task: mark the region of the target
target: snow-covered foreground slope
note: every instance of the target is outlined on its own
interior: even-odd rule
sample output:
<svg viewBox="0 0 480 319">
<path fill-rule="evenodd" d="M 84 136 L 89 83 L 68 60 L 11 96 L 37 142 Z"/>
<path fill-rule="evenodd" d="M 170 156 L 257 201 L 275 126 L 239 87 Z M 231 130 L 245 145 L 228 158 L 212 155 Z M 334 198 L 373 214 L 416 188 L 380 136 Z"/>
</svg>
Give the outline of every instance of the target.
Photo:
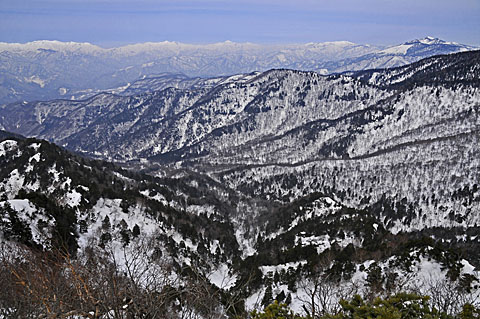
<svg viewBox="0 0 480 319">
<path fill-rule="evenodd" d="M 445 311 L 456 312 L 465 301 L 477 302 L 480 291 L 476 286 L 478 255 L 478 226 L 462 223 L 418 227 L 421 231 L 398 232 L 385 225 L 385 216 L 373 210 L 356 210 L 342 205 L 340 201 L 319 193 L 313 193 L 286 204 L 255 198 L 244 197 L 237 192 L 201 175 L 179 171 L 175 177 L 161 179 L 123 170 L 105 162 L 88 160 L 71 154 L 45 141 L 5 136 L 0 142 L 0 213 L 0 230 L 4 262 L 10 262 L 8 251 L 26 259 L 33 257 L 11 243 L 18 243 L 34 249 L 56 250 L 60 247 L 79 257 L 66 264 L 80 272 L 89 258 L 103 258 L 102 263 L 112 262 L 122 272 L 133 272 L 136 282 L 148 289 L 170 286 L 190 292 L 193 279 L 211 298 L 208 302 L 220 302 L 220 291 L 230 296 L 226 304 L 245 301 L 246 309 L 260 308 L 275 298 L 289 302 L 294 310 L 302 312 L 309 307 L 308 302 L 319 286 L 330 291 L 327 303 L 333 308 L 338 306 L 338 300 L 355 294 L 386 294 L 407 290 L 435 296 L 439 306 L 446 293 L 456 291 L 463 299 L 447 305 Z M 180 314 L 199 304 L 176 298 L 185 305 L 172 312 Z M 402 215 L 402 207 L 383 207 Z M 194 279 L 184 272 L 186 267 L 194 270 Z M 313 296 L 319 300 L 326 297 L 320 294 Z"/>
<path fill-rule="evenodd" d="M 235 242 L 231 225 L 225 216 L 225 209 L 213 202 L 208 205 L 201 205 L 200 198 L 212 196 L 208 194 L 215 191 L 205 189 L 201 197 L 195 199 L 187 182 L 181 179 L 175 180 L 152 181 L 150 177 L 129 173 L 104 162 L 87 160 L 70 154 L 53 145 L 43 141 L 20 139 L 5 139 L 0 142 L 0 160 L 1 170 L 0 179 L 2 239 L 11 239 L 33 247 L 52 247 L 59 232 L 66 236 L 69 251 L 73 252 L 92 244 L 103 246 L 111 245 L 120 249 L 141 234 L 147 237 L 161 238 L 160 248 L 166 257 L 170 255 L 177 265 L 191 262 L 190 254 L 194 254 L 197 262 L 199 256 L 195 254 L 200 245 L 206 259 L 202 262 L 208 271 L 216 265 L 212 256 L 218 250 L 224 252 L 225 260 L 231 260 L 231 256 L 236 255 Z M 233 246 L 227 250 L 225 246 L 230 241 Z M 182 248 L 177 247 L 182 243 Z"/>
</svg>

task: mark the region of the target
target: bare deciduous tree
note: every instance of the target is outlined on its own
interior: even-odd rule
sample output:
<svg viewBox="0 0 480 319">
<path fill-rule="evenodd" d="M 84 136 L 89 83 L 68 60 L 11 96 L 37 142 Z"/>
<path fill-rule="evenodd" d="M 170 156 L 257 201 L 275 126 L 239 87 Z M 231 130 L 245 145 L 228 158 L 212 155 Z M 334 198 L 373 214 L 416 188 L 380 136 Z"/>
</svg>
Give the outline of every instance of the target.
<svg viewBox="0 0 480 319">
<path fill-rule="evenodd" d="M 3 282 L 4 289 L 0 292 L 0 314 L 5 318 L 89 318 L 94 319 L 167 318 L 194 318 L 217 319 L 226 318 L 226 313 L 236 311 L 241 295 L 227 294 L 223 288 L 211 284 L 198 267 L 190 267 L 182 275 L 178 274 L 179 269 L 174 269 L 172 259 L 164 256 L 155 238 L 141 237 L 135 239 L 127 246 L 122 248 L 118 243 L 108 243 L 102 248 L 94 244 L 88 245 L 74 258 L 60 251 L 50 252 L 38 251 L 18 245 L 3 245 L 0 257 L 0 278 Z"/>
<path fill-rule="evenodd" d="M 444 312 L 452 314 L 455 313 L 459 313 L 464 305 L 468 303 L 480 308 L 480 289 L 476 289 L 469 291 L 463 289 L 459 286 L 457 281 L 452 281 L 446 278 L 430 276 L 424 278 L 420 283 L 416 290 L 421 294 L 424 294 L 430 296 L 430 304 L 437 309 Z"/>
</svg>

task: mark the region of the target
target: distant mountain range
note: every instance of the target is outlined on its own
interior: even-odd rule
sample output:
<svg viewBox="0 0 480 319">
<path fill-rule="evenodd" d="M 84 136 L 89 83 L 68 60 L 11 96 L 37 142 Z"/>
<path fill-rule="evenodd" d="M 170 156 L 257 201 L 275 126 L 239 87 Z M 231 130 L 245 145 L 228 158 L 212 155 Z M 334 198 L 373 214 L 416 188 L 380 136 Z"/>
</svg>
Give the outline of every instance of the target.
<svg viewBox="0 0 480 319">
<path fill-rule="evenodd" d="M 144 78 L 156 77 L 161 74 L 180 74 L 187 77 L 215 77 L 280 68 L 317 71 L 325 74 L 346 71 L 401 66 L 433 55 L 460 52 L 474 49 L 474 47 L 429 37 L 390 47 L 383 47 L 357 44 L 345 41 L 294 45 L 264 45 L 228 42 L 205 45 L 195 45 L 169 42 L 134 44 L 116 48 L 106 49 L 87 43 L 82 43 L 51 41 L 37 41 L 23 44 L 7 43 L 0 43 L 0 105 L 17 101 L 48 100 L 58 98 L 85 98 L 104 90 L 117 92 L 127 89 L 132 82 Z"/>
</svg>

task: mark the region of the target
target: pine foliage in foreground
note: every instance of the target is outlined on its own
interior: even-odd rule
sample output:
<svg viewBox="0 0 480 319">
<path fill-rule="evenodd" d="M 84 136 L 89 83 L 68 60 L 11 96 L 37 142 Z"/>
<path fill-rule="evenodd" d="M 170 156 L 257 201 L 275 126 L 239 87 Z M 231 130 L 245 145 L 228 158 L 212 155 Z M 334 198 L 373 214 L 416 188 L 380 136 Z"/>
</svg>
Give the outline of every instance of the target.
<svg viewBox="0 0 480 319">
<path fill-rule="evenodd" d="M 301 316 L 293 312 L 286 304 L 275 301 L 265 308 L 263 312 L 254 311 L 250 314 L 252 319 L 352 319 L 450 319 L 475 319 L 480 318 L 480 309 L 468 303 L 464 305 L 462 310 L 457 314 L 448 314 L 444 312 L 440 312 L 436 308 L 429 305 L 430 296 L 421 296 L 409 293 L 401 293 L 384 298 L 377 298 L 372 301 L 364 300 L 361 296 L 357 295 L 353 296 L 351 300 L 340 300 L 341 310 L 336 314 L 329 313 L 318 316 Z"/>
</svg>

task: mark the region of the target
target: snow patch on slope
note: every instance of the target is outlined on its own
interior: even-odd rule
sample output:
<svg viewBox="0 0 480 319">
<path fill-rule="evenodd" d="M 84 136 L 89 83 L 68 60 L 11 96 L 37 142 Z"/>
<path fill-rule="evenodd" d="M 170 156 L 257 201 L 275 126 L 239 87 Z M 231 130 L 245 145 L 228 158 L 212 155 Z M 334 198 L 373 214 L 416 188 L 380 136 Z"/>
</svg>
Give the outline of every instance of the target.
<svg viewBox="0 0 480 319">
<path fill-rule="evenodd" d="M 14 140 L 7 140 L 0 142 L 0 157 L 4 156 L 9 152 L 14 150 L 17 149 L 18 145 L 18 142 Z"/>
</svg>

